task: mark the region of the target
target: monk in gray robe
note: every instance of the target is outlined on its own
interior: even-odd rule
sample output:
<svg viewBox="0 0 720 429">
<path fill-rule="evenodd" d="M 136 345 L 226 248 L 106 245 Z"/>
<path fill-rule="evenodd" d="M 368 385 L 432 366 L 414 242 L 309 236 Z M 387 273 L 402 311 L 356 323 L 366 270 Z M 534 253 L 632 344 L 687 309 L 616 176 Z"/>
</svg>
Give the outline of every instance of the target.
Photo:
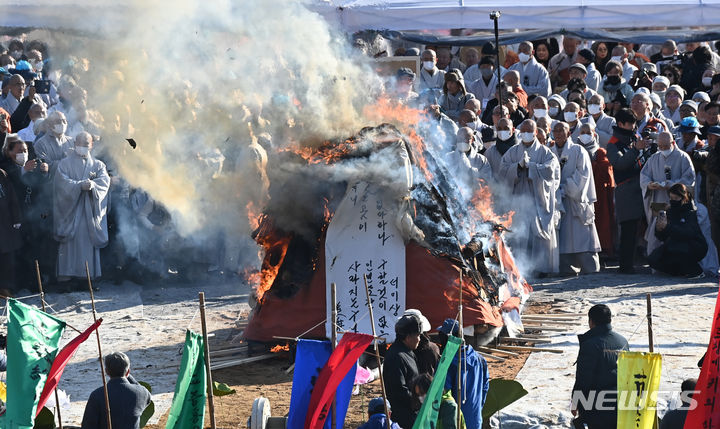
<svg viewBox="0 0 720 429">
<path fill-rule="evenodd" d="M 520 126 L 521 144 L 510 147 L 502 158 L 498 178 L 506 186 L 511 195 L 512 204 L 516 211 L 513 221 L 513 232 L 510 240 L 513 251 L 519 253 L 519 258 L 532 266 L 539 277 L 558 271 L 559 261 L 555 256 L 557 247 L 556 226 L 556 193 L 559 182 L 559 166 L 558 161 L 549 148 L 541 145 L 536 139 L 537 131 L 535 121 L 525 120 Z"/>
<path fill-rule="evenodd" d="M 92 138 L 88 132 L 81 132 L 76 138 L 73 152 L 59 162 L 54 180 L 54 233 L 56 239 L 60 244 L 58 254 L 57 275 L 60 280 L 76 277 L 85 277 L 85 262 L 88 262 L 91 277 L 99 277 L 101 273 L 99 249 L 107 245 L 108 241 L 107 220 L 107 208 L 110 180 L 104 163 L 93 158 L 90 152 L 92 148 Z"/>
<path fill-rule="evenodd" d="M 72 150 L 72 139 L 65 134 L 67 127 L 67 120 L 62 112 L 55 111 L 49 114 L 47 118 L 43 121 L 43 126 L 47 132 L 33 144 L 38 159 L 40 159 L 49 164 L 51 178 L 55 174 L 57 167 L 59 161 L 66 157 L 68 151 Z"/>
<path fill-rule="evenodd" d="M 658 204 L 652 203 L 669 204 L 668 189 L 677 183 L 682 183 L 692 189 L 695 184 L 695 173 L 691 159 L 688 154 L 678 148 L 671 133 L 664 131 L 659 134 L 657 139 L 658 151 L 651 156 L 642 168 L 640 176 L 640 184 L 642 189 L 645 212 L 648 224 L 645 236 L 647 243 L 646 251 L 648 255 L 660 244 L 654 233 L 658 214 L 658 210 L 653 211 L 653 204 L 657 209 Z"/>
<path fill-rule="evenodd" d="M 589 273 L 599 272 L 600 267 L 598 253 L 601 249 L 599 238 L 596 230 L 595 223 L 594 203 L 597 199 L 590 157 L 585 149 L 580 145 L 573 143 L 570 137 L 570 129 L 567 123 L 557 122 L 553 129 L 554 145 L 551 151 L 557 156 L 561 167 L 561 180 L 558 195 L 562 202 L 559 241 L 560 272 L 564 274 Z"/>
</svg>

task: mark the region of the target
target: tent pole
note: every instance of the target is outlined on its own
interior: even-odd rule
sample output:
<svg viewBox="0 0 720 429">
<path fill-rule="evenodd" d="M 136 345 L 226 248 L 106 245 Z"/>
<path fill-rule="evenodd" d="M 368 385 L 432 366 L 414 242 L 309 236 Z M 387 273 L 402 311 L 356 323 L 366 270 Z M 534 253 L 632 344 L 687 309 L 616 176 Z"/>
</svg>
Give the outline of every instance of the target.
<svg viewBox="0 0 720 429">
<path fill-rule="evenodd" d="M 36 274 L 43 312 L 46 312 L 46 306 L 43 289 L 41 277 L 38 260 L 35 261 Z M 61 415 L 59 398 L 58 391 L 58 387 L 55 387 L 54 392 L 55 397 L 56 401 L 56 409 L 58 420 L 58 425 L 59 429 L 63 429 L 62 419 Z"/>
<path fill-rule="evenodd" d="M 499 88 L 501 84 L 501 75 L 499 57 L 499 35 L 498 20 L 501 15 L 500 11 L 493 11 L 490 13 L 490 17 L 494 22 L 494 33 L 495 37 L 496 59 L 496 67 L 498 91 L 498 105 L 503 107 L 503 93 Z"/>
<path fill-rule="evenodd" d="M 100 339 L 99 332 L 99 328 L 95 330 L 96 338 L 103 385 L 106 410 L 106 421 L 108 429 L 112 429 L 112 423 L 111 418 L 107 384 Z M 94 322 L 97 322 L 97 314 L 95 305 L 94 296 L 88 261 L 85 262 L 86 269 L 86 273 L 90 295 Z"/>
<path fill-rule="evenodd" d="M 199 305 L 201 320 L 201 326 L 204 343 L 204 347 L 205 367 L 207 379 L 207 390 L 208 404 L 211 427 L 212 429 L 216 429 L 215 409 L 214 405 L 213 386 L 209 349 L 205 310 L 205 297 L 204 292 L 199 292 Z"/>
<path fill-rule="evenodd" d="M 390 414 L 388 407 L 387 397 L 379 351 L 377 342 L 377 338 L 374 320 L 373 308 L 370 297 L 367 279 L 367 275 L 363 274 L 365 288 L 370 320 L 372 331 L 375 355 L 377 360 L 379 376 L 380 380 L 384 407 L 385 408 L 386 422 L 387 429 L 391 429 Z"/>
</svg>

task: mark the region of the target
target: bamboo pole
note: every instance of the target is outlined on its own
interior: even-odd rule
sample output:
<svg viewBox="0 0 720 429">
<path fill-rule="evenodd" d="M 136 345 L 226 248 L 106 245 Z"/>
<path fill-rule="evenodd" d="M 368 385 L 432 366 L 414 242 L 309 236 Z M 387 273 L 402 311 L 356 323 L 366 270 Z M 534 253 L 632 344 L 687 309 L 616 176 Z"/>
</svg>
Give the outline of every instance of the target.
<svg viewBox="0 0 720 429">
<path fill-rule="evenodd" d="M 105 373 L 102 351 L 99 333 L 99 327 L 95 331 L 97 343 L 102 379 L 103 382 L 104 396 L 106 408 L 107 428 L 112 429 L 112 426 L 109 401 L 107 383 Z M 89 266 L 88 261 L 85 262 L 86 270 L 86 274 L 91 300 L 94 322 L 97 322 L 97 313 L 94 299 L 94 295 L 92 283 L 89 271 Z"/>
<path fill-rule="evenodd" d="M 204 346 L 205 362 L 207 381 L 207 389 L 209 412 L 212 429 L 216 428 L 215 412 L 213 392 L 213 383 L 212 379 L 210 358 L 205 311 L 205 299 L 204 292 L 199 292 L 199 300 L 201 321 L 202 333 L 204 341 Z"/>
<path fill-rule="evenodd" d="M 646 293 L 647 309 L 648 332 L 649 342 L 649 350 L 652 354 L 654 351 L 654 342 L 653 333 L 652 318 L 652 314 L 651 293 Z"/>
<path fill-rule="evenodd" d="M 337 318 L 336 287 L 336 284 L 333 282 L 331 285 L 331 303 L 332 307 L 331 312 L 331 348 L 334 352 L 337 344 L 337 332 L 336 328 Z M 333 400 L 331 404 L 331 428 L 336 429 L 337 424 L 336 421 L 336 395 L 334 392 L 333 396 Z M 389 414 L 388 417 L 389 420 Z"/>
<path fill-rule="evenodd" d="M 386 423 L 387 429 L 391 429 L 390 422 L 390 412 L 388 408 L 387 397 L 379 351 L 377 342 L 377 338 L 374 320 L 373 306 L 370 297 L 367 279 L 367 275 L 363 273 L 363 276 L 369 313 L 370 321 L 372 329 L 373 341 L 375 354 L 378 366 L 379 375 L 381 386 L 384 409 L 385 407 Z"/>
<path fill-rule="evenodd" d="M 503 355 L 515 357 L 519 356 L 519 354 L 517 353 L 512 352 L 504 350 L 493 348 L 481 346 L 479 346 L 475 348 L 478 352 L 489 353 L 498 353 Z"/>
<path fill-rule="evenodd" d="M 462 423 L 462 416 L 461 409 L 464 400 L 463 396 L 462 379 L 462 361 L 464 354 L 463 310 L 463 295 L 462 282 L 463 284 L 462 267 L 459 273 L 459 313 L 458 320 L 459 336 L 461 340 L 458 357 L 458 371 L 457 376 L 458 396 L 458 400 L 456 416 L 457 428 L 460 428 Z"/>
<path fill-rule="evenodd" d="M 475 352 L 482 356 L 488 358 L 500 361 L 500 362 L 504 362 L 506 359 L 502 357 L 492 355 L 492 354 L 487 353 L 475 350 L 477 351 Z"/>
<path fill-rule="evenodd" d="M 36 273 L 39 291 L 42 307 L 42 311 L 46 313 L 46 305 L 44 297 L 44 294 L 38 260 L 35 260 Z M 59 398 L 57 385 L 54 390 L 54 393 L 56 401 L 56 410 L 58 419 L 58 423 L 59 429 L 63 429 L 62 417 L 61 415 Z"/>
<path fill-rule="evenodd" d="M 563 350 L 558 349 L 544 348 L 533 347 L 523 346 L 500 345 L 496 347 L 499 349 L 514 351 L 519 351 L 542 352 L 558 353 L 557 354 L 563 353 Z"/>
</svg>

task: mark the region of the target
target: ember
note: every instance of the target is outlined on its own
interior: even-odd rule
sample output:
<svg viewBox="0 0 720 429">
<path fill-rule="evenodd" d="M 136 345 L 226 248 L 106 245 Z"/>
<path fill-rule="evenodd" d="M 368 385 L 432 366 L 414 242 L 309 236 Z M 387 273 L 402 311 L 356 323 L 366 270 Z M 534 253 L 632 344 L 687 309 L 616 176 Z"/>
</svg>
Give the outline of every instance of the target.
<svg viewBox="0 0 720 429">
<path fill-rule="evenodd" d="M 289 343 L 284 345 L 277 345 L 271 348 L 270 351 L 271 353 L 275 353 L 286 352 L 290 351 Z"/>
</svg>

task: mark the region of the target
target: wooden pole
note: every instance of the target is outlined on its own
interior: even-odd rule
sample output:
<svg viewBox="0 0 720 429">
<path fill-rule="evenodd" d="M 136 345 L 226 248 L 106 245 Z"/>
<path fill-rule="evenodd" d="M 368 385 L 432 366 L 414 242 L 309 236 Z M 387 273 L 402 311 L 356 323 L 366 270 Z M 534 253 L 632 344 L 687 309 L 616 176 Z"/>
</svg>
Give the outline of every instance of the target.
<svg viewBox="0 0 720 429">
<path fill-rule="evenodd" d="M 336 327 L 337 319 L 337 312 L 336 289 L 336 285 L 333 281 L 331 284 L 331 329 L 332 327 L 331 336 L 331 348 L 334 352 L 337 344 L 337 331 Z M 333 400 L 331 406 L 331 428 L 335 429 L 337 425 L 336 422 L 336 394 L 333 394 Z"/>
<path fill-rule="evenodd" d="M 112 429 L 109 399 L 102 352 L 99 332 L 99 328 L 95 329 L 101 372 L 103 382 L 104 396 L 106 408 L 107 428 Z M 91 300 L 93 316 L 95 322 L 97 322 L 97 315 L 94 298 L 94 294 L 89 269 L 88 261 L 85 262 L 86 268 L 86 273 L 88 284 Z"/>
<path fill-rule="evenodd" d="M 654 340 L 653 336 L 652 315 L 651 294 L 647 293 L 646 297 L 647 303 L 647 314 L 648 328 L 649 346 L 649 350 L 652 354 L 654 351 Z"/>
<path fill-rule="evenodd" d="M 384 403 L 387 429 L 391 429 L 390 420 L 390 414 L 387 403 L 387 397 L 384 380 L 380 356 L 377 342 L 377 338 L 374 320 L 373 308 L 369 293 L 369 289 L 366 274 L 363 274 L 365 288 L 370 320 L 372 331 L 375 354 L 378 366 L 379 376 L 381 384 L 382 395 Z"/>
<path fill-rule="evenodd" d="M 46 306 L 44 298 L 44 294 L 38 260 L 35 260 L 36 274 L 43 312 L 46 312 Z M 57 386 L 54 390 L 54 393 L 56 401 L 56 410 L 58 419 L 58 423 L 59 429 L 63 429 L 62 418 L 60 408 L 58 390 Z"/>
<path fill-rule="evenodd" d="M 204 341 L 204 346 L 205 362 L 207 381 L 207 390 L 209 410 L 211 425 L 211 429 L 216 429 L 215 413 L 213 391 L 213 385 L 210 362 L 209 348 L 205 312 L 205 299 L 204 292 L 199 292 L 199 298 L 200 310 L 202 333 Z"/>
<path fill-rule="evenodd" d="M 463 311 L 463 301 L 462 303 L 463 295 L 462 284 L 463 282 L 462 269 L 461 267 L 459 277 L 459 314 L 458 318 L 459 336 L 461 340 L 458 357 L 458 371 L 457 375 L 458 397 L 457 411 L 456 415 L 457 427 L 460 428 L 462 417 L 461 409 L 463 402 L 462 373 L 462 361 L 464 353 Z"/>
</svg>

